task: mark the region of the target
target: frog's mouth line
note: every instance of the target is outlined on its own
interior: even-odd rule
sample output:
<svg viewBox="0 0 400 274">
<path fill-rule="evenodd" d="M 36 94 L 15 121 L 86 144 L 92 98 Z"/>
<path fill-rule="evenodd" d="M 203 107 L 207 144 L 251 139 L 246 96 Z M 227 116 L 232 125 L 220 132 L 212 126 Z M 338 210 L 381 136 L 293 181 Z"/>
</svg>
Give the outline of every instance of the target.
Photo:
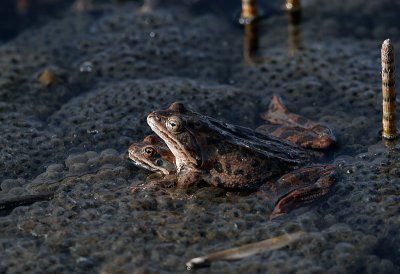
<svg viewBox="0 0 400 274">
<path fill-rule="evenodd" d="M 159 166 L 155 166 L 151 161 L 146 161 L 135 156 L 134 154 L 130 153 L 129 154 L 129 158 L 137 165 L 148 170 L 155 172 L 158 172 L 167 175 L 169 174 L 168 170 Z"/>
<path fill-rule="evenodd" d="M 149 115 L 147 119 L 147 121 L 152 130 L 163 139 L 173 154 L 175 155 L 177 172 L 178 172 L 182 169 L 183 165 L 189 163 L 193 165 L 194 168 L 197 164 L 197 161 L 191 156 L 185 152 L 185 150 L 181 144 L 178 141 L 163 130 L 163 127 L 158 125 L 157 122 L 154 117 Z M 181 160 L 183 157 L 183 161 Z"/>
</svg>

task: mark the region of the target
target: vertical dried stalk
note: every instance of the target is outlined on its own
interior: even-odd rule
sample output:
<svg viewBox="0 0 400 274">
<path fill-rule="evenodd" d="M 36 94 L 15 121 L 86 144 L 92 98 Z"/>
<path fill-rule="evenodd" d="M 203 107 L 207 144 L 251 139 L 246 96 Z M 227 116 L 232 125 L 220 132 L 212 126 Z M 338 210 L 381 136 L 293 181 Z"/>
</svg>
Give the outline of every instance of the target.
<svg viewBox="0 0 400 274">
<path fill-rule="evenodd" d="M 256 0 L 242 0 L 242 8 L 241 17 L 239 21 L 242 24 L 248 24 L 250 23 L 257 18 L 258 14 L 258 12 L 256 4 Z"/>
<path fill-rule="evenodd" d="M 301 0 L 287 0 L 285 5 L 287 10 L 290 11 L 295 10 L 299 10 L 301 8 L 300 1 Z"/>
<path fill-rule="evenodd" d="M 397 137 L 396 120 L 396 106 L 395 69 L 394 47 L 389 39 L 388 39 L 383 42 L 381 50 L 382 74 L 382 82 L 383 104 L 383 129 L 382 136 L 387 139 L 393 139 Z"/>
</svg>

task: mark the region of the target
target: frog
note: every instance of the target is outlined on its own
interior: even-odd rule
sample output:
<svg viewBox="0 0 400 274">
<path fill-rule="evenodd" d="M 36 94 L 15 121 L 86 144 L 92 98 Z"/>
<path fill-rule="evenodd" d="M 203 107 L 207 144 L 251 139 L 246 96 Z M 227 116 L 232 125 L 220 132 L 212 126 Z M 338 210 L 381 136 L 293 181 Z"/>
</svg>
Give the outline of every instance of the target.
<svg viewBox="0 0 400 274">
<path fill-rule="evenodd" d="M 149 185 L 156 185 L 155 181 L 163 178 L 176 172 L 175 165 L 175 157 L 164 142 L 156 135 L 153 134 L 145 137 L 143 141 L 134 143 L 128 148 L 128 155 L 135 165 L 156 173 L 156 175 L 153 174 L 147 177 L 147 184 L 145 184 L 140 187 L 133 187 L 129 190 L 133 192 L 145 189 L 149 189 Z M 296 138 L 296 135 L 307 136 L 307 140 L 314 142 L 322 143 L 318 135 L 316 138 L 314 131 L 309 129 L 298 126 L 295 121 L 300 121 L 304 125 L 306 120 L 308 124 L 315 123 L 305 118 L 293 113 L 291 113 L 284 107 L 280 97 L 276 96 L 273 96 L 269 107 L 268 114 L 271 118 L 265 118 L 265 120 L 270 121 L 271 125 L 274 123 L 271 131 L 267 131 L 269 133 L 274 136 L 283 138 L 291 142 L 297 143 L 301 146 L 308 147 L 310 141 L 306 143 L 302 141 L 305 138 Z M 267 129 L 265 125 L 255 130 L 265 135 Z M 289 131 L 291 134 L 284 134 L 285 131 Z M 284 120 L 286 117 L 290 117 L 288 121 Z M 279 116 L 280 120 L 276 119 L 272 119 Z M 168 179 L 174 179 L 170 175 Z M 284 112 L 283 115 L 278 112 Z M 295 142 L 299 140 L 302 142 Z M 296 120 L 292 118 L 293 116 Z"/>
<path fill-rule="evenodd" d="M 262 134 L 269 134 L 289 141 L 305 148 L 318 150 L 327 149 L 333 146 L 336 142 L 336 137 L 334 131 L 328 126 L 318 122 L 313 121 L 297 114 L 289 111 L 283 103 L 282 98 L 276 95 L 273 95 L 267 112 L 263 113 L 261 116 L 265 123 L 257 128 L 256 131 Z"/>
<path fill-rule="evenodd" d="M 128 150 L 128 156 L 133 162 L 136 165 L 154 173 L 147 177 L 146 182 L 130 187 L 127 191 L 132 193 L 147 190 L 153 190 L 160 186 L 167 188 L 174 186 L 176 169 L 175 168 L 175 157 L 164 142 L 156 135 L 152 134 L 145 137 L 142 141 L 131 144 Z"/>
<path fill-rule="evenodd" d="M 336 142 L 336 138 L 333 132 L 328 126 L 315 122 L 297 114 L 290 112 L 283 103 L 281 96 L 273 95 L 267 112 L 260 116 L 265 120 L 265 124 L 256 128 L 257 133 L 268 134 L 281 138 L 299 145 L 305 148 L 316 149 L 326 149 L 330 147 Z M 145 137 L 143 141 L 132 144 L 128 150 L 129 157 L 136 165 L 151 171 L 166 175 L 175 173 L 175 157 L 162 140 L 157 136 L 153 134 Z"/>
<path fill-rule="evenodd" d="M 156 135 L 152 134 L 145 137 L 143 141 L 134 143 L 129 146 L 128 151 L 128 157 L 132 160 L 134 164 L 147 170 L 165 175 L 173 174 L 176 172 L 175 167 L 175 157 L 164 142 Z"/>
<path fill-rule="evenodd" d="M 203 183 L 229 190 L 240 191 L 257 191 L 262 185 L 264 190 L 269 188 L 271 193 L 280 193 L 271 216 L 274 218 L 301 204 L 312 201 L 327 194 L 337 175 L 336 167 L 332 165 L 325 165 L 311 166 L 314 160 L 318 158 L 319 154 L 287 140 L 266 133 L 262 134 L 250 128 L 231 124 L 191 111 L 182 102 L 175 102 L 166 109 L 153 111 L 147 117 L 147 122 L 152 130 L 156 134 L 163 140 L 175 157 L 176 177 L 176 186 L 180 188 L 188 188 Z M 298 180 L 299 177 L 304 178 L 309 177 L 316 180 Z"/>
</svg>

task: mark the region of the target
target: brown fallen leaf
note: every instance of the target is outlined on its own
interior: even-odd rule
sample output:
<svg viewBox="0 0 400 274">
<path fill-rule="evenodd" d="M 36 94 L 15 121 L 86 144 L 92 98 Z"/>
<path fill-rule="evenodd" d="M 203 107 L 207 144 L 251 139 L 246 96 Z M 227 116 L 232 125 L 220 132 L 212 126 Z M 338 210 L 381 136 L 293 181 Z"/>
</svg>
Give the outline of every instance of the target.
<svg viewBox="0 0 400 274">
<path fill-rule="evenodd" d="M 302 230 L 294 233 L 289 234 L 285 234 L 262 241 L 241 246 L 212 253 L 205 256 L 193 258 L 186 263 L 187 269 L 190 270 L 199 267 L 208 266 L 211 262 L 223 260 L 237 260 L 257 254 L 278 249 L 286 246 L 297 240 L 302 236 L 306 234 Z"/>
</svg>

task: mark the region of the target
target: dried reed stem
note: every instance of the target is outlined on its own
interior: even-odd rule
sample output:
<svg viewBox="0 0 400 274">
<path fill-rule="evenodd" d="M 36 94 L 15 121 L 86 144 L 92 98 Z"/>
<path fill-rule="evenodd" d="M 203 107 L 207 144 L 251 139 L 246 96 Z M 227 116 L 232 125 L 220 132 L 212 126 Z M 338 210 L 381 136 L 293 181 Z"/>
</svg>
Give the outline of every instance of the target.
<svg viewBox="0 0 400 274">
<path fill-rule="evenodd" d="M 257 18 L 258 14 L 258 8 L 257 10 L 256 0 L 242 0 L 242 8 L 241 17 L 239 21 L 240 23 L 244 24 L 248 24 L 250 23 Z"/>
<path fill-rule="evenodd" d="M 382 136 L 387 139 L 394 139 L 397 137 L 396 120 L 396 98 L 395 75 L 395 66 L 394 49 L 393 45 L 389 39 L 388 39 L 383 42 L 381 50 L 382 74 L 382 82 L 383 104 L 383 117 L 382 121 L 383 125 L 383 129 Z"/>
<path fill-rule="evenodd" d="M 288 11 L 297 10 L 299 10 L 301 7 L 300 0 L 287 0 L 285 6 Z"/>
</svg>

